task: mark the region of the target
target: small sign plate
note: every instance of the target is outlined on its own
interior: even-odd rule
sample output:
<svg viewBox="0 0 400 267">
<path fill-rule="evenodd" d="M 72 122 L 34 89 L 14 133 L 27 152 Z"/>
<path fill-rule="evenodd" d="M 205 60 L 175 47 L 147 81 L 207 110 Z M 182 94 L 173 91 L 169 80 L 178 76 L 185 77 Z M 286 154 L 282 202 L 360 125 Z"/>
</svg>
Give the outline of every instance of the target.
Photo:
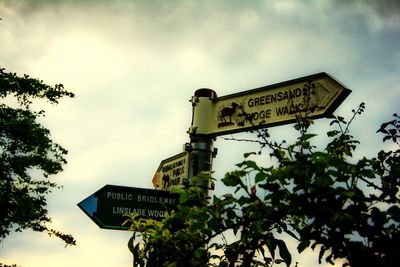
<svg viewBox="0 0 400 267">
<path fill-rule="evenodd" d="M 164 160 L 160 164 L 153 178 L 153 184 L 156 189 L 165 190 L 170 190 L 171 188 L 186 185 L 188 182 L 189 152 L 183 152 L 179 154 Z"/>
</svg>

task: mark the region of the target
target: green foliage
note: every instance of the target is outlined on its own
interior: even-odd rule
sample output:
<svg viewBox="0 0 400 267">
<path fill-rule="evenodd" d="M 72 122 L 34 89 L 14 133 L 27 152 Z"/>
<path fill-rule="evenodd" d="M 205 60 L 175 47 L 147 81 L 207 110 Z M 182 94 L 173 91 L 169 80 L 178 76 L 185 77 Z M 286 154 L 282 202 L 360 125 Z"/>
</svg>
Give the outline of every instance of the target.
<svg viewBox="0 0 400 267">
<path fill-rule="evenodd" d="M 8 73 L 0 67 L 0 98 L 13 97 L 17 100 L 18 107 L 10 107 L 4 103 L 0 103 L 0 241 L 12 231 L 20 231 L 29 228 L 35 231 L 45 232 L 60 238 L 68 245 L 75 245 L 75 240 L 71 235 L 63 234 L 56 230 L 50 229 L 46 226 L 51 220 L 48 216 L 46 206 L 46 196 L 54 188 L 59 188 L 56 183 L 49 180 L 49 176 L 56 174 L 63 170 L 63 166 L 66 162 L 65 157 L 68 151 L 52 141 L 50 137 L 50 131 L 37 122 L 38 118 L 44 116 L 44 111 L 35 111 L 31 110 L 32 99 L 42 98 L 56 104 L 58 99 L 64 96 L 73 97 L 73 94 L 63 89 L 62 85 L 49 86 L 39 80 L 31 78 L 27 75 L 20 77 L 13 73 Z"/>
<path fill-rule="evenodd" d="M 57 84 L 53 86 L 49 86 L 42 81 L 31 77 L 25 74 L 22 78 L 15 73 L 6 72 L 5 69 L 0 67 L 0 99 L 10 95 L 14 95 L 16 97 L 19 104 L 27 108 L 32 104 L 32 99 L 45 99 L 57 105 L 58 99 L 64 96 L 70 97 L 74 97 L 74 94 L 70 92 L 65 90 L 62 84 Z"/>
<path fill-rule="evenodd" d="M 275 166 L 262 167 L 250 158 L 256 153 L 247 153 L 243 162 L 237 164 L 237 169 L 226 174 L 222 181 L 226 186 L 235 188 L 235 195 L 228 194 L 218 197 L 214 196 L 210 204 L 205 201 L 200 188 L 193 187 L 182 191 L 181 202 L 177 209 L 160 222 L 138 219 L 132 214 L 127 222 L 131 225 L 130 230 L 135 231 L 135 266 L 271 266 L 279 264 L 292 265 L 292 257 L 282 236 L 283 232 L 298 240 L 298 253 L 308 248 L 318 251 L 319 262 L 323 260 L 331 263 L 335 260 L 343 258 L 347 260 L 346 266 L 398 266 L 400 232 L 400 201 L 399 197 L 400 175 L 399 160 L 400 152 L 399 137 L 400 123 L 399 116 L 395 114 L 395 119 L 383 124 L 378 131 L 384 134 L 383 142 L 392 142 L 398 147 L 388 151 L 380 151 L 375 158 L 353 159 L 353 154 L 359 142 L 349 134 L 349 126 L 355 117 L 364 111 L 365 105 L 361 104 L 357 110 L 353 110 L 354 115 L 348 123 L 341 117 L 332 117 L 331 127 L 339 127 L 326 133 L 329 141 L 324 150 L 319 151 L 312 143 L 315 134 L 308 132 L 312 120 L 299 118 L 299 122 L 294 127 L 299 131 L 299 136 L 293 144 L 270 142 L 268 133 L 260 131 L 258 136 L 263 147 L 269 148 L 270 156 L 278 162 Z"/>
</svg>

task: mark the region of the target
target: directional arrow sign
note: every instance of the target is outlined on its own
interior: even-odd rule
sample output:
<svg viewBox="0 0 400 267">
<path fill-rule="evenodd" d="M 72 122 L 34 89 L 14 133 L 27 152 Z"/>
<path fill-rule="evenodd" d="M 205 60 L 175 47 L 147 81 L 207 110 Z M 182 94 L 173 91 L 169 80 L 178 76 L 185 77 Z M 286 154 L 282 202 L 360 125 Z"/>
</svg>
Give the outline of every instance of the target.
<svg viewBox="0 0 400 267">
<path fill-rule="evenodd" d="M 336 109 L 350 93 L 352 92 L 325 72 L 316 74 L 280 83 L 217 98 L 210 113 L 214 114 L 209 123 L 208 128 L 201 133 L 216 136 L 226 134 L 246 131 L 257 128 L 268 127 L 290 123 L 295 121 L 297 116 L 306 116 L 312 118 L 316 118 L 325 117 L 333 113 Z"/>
<path fill-rule="evenodd" d="M 169 190 L 173 187 L 182 185 L 187 184 L 188 180 L 188 171 L 189 157 L 188 152 L 183 152 L 179 154 L 164 160 L 160 164 L 153 178 L 153 183 L 156 189 Z"/>
<path fill-rule="evenodd" d="M 179 194 L 173 193 L 166 191 L 147 189 L 110 185 L 106 185 L 95 193 L 78 203 L 78 206 L 101 228 L 106 229 L 127 230 L 127 227 L 122 226 L 123 222 L 128 218 L 123 215 L 135 212 L 142 218 L 153 219 L 162 219 L 164 216 L 166 211 L 174 209 L 177 205 L 179 201 Z"/>
</svg>

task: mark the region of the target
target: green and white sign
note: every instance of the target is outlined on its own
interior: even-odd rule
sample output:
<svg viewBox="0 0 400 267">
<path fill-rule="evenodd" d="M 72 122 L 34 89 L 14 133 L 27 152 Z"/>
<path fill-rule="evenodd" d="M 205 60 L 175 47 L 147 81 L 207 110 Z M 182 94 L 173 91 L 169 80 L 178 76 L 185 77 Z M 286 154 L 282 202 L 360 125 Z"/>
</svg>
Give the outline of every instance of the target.
<svg viewBox="0 0 400 267">
<path fill-rule="evenodd" d="M 78 205 L 100 228 L 107 229 L 126 230 L 127 228 L 122 226 L 123 222 L 127 219 L 123 214 L 137 213 L 141 218 L 161 220 L 165 215 L 165 211 L 172 210 L 179 204 L 179 194 L 173 193 L 167 191 L 148 189 L 111 185 L 106 185 L 95 193 L 78 203 Z"/>
</svg>

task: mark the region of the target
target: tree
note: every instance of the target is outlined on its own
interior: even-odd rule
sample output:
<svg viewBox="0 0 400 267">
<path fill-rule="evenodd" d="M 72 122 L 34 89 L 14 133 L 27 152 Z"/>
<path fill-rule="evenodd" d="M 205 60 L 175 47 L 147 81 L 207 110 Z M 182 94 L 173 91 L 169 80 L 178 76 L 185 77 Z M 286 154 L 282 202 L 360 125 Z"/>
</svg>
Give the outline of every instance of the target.
<svg viewBox="0 0 400 267">
<path fill-rule="evenodd" d="M 299 133 L 297 140 L 292 144 L 280 143 L 271 141 L 267 130 L 258 131 L 258 140 L 241 140 L 258 142 L 262 148 L 266 148 L 276 163 L 266 167 L 260 166 L 253 158 L 258 153 L 247 153 L 243 162 L 237 164 L 237 170 L 227 173 L 222 180 L 225 185 L 235 189 L 235 193 L 213 198 L 212 203 L 208 204 L 205 200 L 201 189 L 196 187 L 181 190 L 180 205 L 161 222 L 139 219 L 133 213 L 126 220 L 137 239 L 133 250 L 135 266 L 223 266 L 272 266 L 278 264 L 292 265 L 292 257 L 281 234 L 287 234 L 298 240 L 297 250 L 301 253 L 307 248 L 319 250 L 318 257 L 320 262 L 324 260 L 331 263 L 337 259 L 346 259 L 344 266 L 398 266 L 400 231 L 400 168 L 399 164 L 400 150 L 400 117 L 394 113 L 394 119 L 383 124 L 378 131 L 384 135 L 383 142 L 393 142 L 394 149 L 386 151 L 382 150 L 373 158 L 354 159 L 353 154 L 359 142 L 349 133 L 349 127 L 354 118 L 365 110 L 363 102 L 354 112 L 348 124 L 342 117 L 332 116 L 331 127 L 337 127 L 327 132 L 328 142 L 324 150 L 319 150 L 311 143 L 316 134 L 309 133 L 312 119 L 299 117 L 294 127 Z M 226 238 L 227 233 L 233 233 L 236 238 Z M 206 173 L 196 179 L 208 178 Z"/>
<path fill-rule="evenodd" d="M 47 85 L 40 80 L 32 78 L 27 75 L 21 77 L 14 73 L 9 73 L 0 67 L 0 97 L 3 101 L 0 105 L 0 235 L 0 241 L 13 231 L 21 231 L 29 228 L 35 231 L 44 232 L 62 239 L 66 245 L 75 245 L 76 241 L 71 235 L 62 233 L 47 226 L 51 222 L 46 207 L 46 196 L 54 188 L 61 188 L 56 183 L 50 180 L 49 176 L 61 172 L 66 161 L 65 157 L 67 150 L 52 141 L 50 137 L 50 131 L 38 122 L 38 118 L 43 117 L 45 113 L 43 110 L 37 111 L 32 110 L 31 106 L 33 99 L 44 99 L 56 105 L 61 97 L 73 97 L 74 94 L 65 90 L 62 84 L 51 86 Z M 14 107 L 5 103 L 7 101 L 11 103 L 10 99 L 16 99 Z"/>
</svg>

